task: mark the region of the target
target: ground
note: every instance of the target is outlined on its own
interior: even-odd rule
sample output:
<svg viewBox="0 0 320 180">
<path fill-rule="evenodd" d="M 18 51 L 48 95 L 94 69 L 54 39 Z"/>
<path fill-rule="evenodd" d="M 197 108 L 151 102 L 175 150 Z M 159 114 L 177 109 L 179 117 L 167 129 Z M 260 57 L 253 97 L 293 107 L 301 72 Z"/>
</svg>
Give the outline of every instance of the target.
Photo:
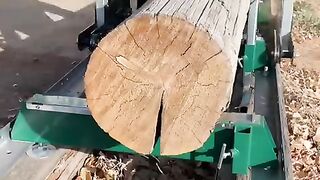
<svg viewBox="0 0 320 180">
<path fill-rule="evenodd" d="M 295 2 L 295 5 L 293 36 L 296 54 L 296 58 L 290 62 L 284 62 L 282 65 L 282 79 L 284 87 L 284 93 L 289 133 L 291 155 L 294 175 L 294 179 L 318 179 L 320 172 L 320 156 L 319 152 L 320 146 L 320 53 L 319 49 L 320 43 L 320 2 L 317 0 L 301 0 Z"/>
<path fill-rule="evenodd" d="M 294 18 L 294 27 L 293 25 L 294 31 L 293 35 L 294 43 L 295 47 L 296 57 L 294 61 L 298 68 L 305 68 L 315 70 L 320 72 L 320 51 L 318 50 L 320 46 L 320 1 L 316 0 L 299 0 L 295 2 L 294 11 L 295 11 Z"/>
<path fill-rule="evenodd" d="M 297 57 L 295 58 L 294 62 L 297 66 L 299 68 L 305 68 L 315 70 L 319 72 L 320 72 L 320 50 L 319 52 L 320 46 L 320 38 L 313 38 L 315 39 L 307 40 L 299 45 L 299 43 L 295 43 L 295 48 Z"/>
<path fill-rule="evenodd" d="M 77 62 L 86 56 L 88 52 L 81 52 L 77 50 L 76 39 L 79 32 L 93 22 L 94 14 L 92 0 L 81 0 L 76 2 L 71 0 L 43 0 L 39 1 L 35 0 L 26 0 L 22 1 L 14 0 L 2 0 L 0 3 L 0 65 L 1 69 L 0 74 L 0 127 L 6 124 L 8 121 L 13 119 L 20 105 L 20 101 L 25 99 L 36 93 L 41 93 L 72 67 Z M 52 19 L 45 14 L 53 14 Z"/>
</svg>

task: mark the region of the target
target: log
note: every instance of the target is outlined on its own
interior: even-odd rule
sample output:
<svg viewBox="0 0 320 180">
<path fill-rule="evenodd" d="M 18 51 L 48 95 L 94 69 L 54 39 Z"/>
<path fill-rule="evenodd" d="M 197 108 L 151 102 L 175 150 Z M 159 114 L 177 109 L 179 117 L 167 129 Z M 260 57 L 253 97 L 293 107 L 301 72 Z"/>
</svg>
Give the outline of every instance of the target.
<svg viewBox="0 0 320 180">
<path fill-rule="evenodd" d="M 160 128 L 160 150 L 162 155 L 177 155 L 200 148 L 209 136 L 220 116 L 226 108 L 230 99 L 237 65 L 238 54 L 249 7 L 249 0 L 154 0 L 148 2 L 133 15 L 104 37 L 91 56 L 84 79 L 86 96 L 89 108 L 95 120 L 102 129 L 119 142 L 139 153 L 147 154 L 152 152 L 156 139 L 156 131 Z"/>
</svg>

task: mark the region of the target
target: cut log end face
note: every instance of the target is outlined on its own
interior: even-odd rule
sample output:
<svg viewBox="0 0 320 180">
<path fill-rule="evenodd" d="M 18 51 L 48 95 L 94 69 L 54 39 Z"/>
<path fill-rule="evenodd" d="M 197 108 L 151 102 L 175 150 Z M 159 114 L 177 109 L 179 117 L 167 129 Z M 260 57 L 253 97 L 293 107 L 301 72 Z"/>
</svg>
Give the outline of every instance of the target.
<svg viewBox="0 0 320 180">
<path fill-rule="evenodd" d="M 93 53 L 85 75 L 85 88 L 88 105 L 93 117 L 101 128 L 116 140 L 139 153 L 147 154 L 152 152 L 156 137 L 157 121 L 161 119 L 160 146 L 162 155 L 175 155 L 191 151 L 201 147 L 208 137 L 229 99 L 234 75 L 228 59 L 214 39 L 210 38 L 209 34 L 184 20 L 167 16 L 155 16 L 143 15 L 131 19 L 119 26 L 105 37 Z M 162 107 L 162 114 L 158 113 Z"/>
</svg>

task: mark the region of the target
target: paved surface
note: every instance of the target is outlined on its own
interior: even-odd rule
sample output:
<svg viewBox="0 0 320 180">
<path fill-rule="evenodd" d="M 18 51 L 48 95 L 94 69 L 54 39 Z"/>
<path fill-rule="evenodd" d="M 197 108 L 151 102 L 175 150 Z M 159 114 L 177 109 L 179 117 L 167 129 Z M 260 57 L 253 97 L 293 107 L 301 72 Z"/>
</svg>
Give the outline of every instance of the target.
<svg viewBox="0 0 320 180">
<path fill-rule="evenodd" d="M 81 52 L 77 50 L 76 43 L 76 39 L 79 32 L 93 22 L 94 14 L 92 0 L 85 0 L 75 1 L 69 0 L 59 1 L 59 3 L 54 3 L 50 0 L 41 0 L 41 2 L 34 0 L 1 0 L 0 3 L 0 95 L 0 127 L 12 120 L 20 105 L 19 101 L 27 98 L 38 92 L 42 92 L 46 89 L 73 66 L 73 64 L 87 56 L 87 52 Z M 70 2 L 74 2 L 74 8 L 70 8 L 72 3 Z"/>
</svg>

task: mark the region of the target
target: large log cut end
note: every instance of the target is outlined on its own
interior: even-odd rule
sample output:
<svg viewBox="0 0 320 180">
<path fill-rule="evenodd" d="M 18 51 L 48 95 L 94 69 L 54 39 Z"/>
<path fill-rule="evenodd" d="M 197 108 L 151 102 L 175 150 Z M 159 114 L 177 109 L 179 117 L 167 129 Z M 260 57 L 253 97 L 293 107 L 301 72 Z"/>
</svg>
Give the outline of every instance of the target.
<svg viewBox="0 0 320 180">
<path fill-rule="evenodd" d="M 214 1 L 208 1 L 204 4 L 200 13 L 196 16 L 197 10 L 192 17 L 196 21 L 183 16 L 187 14 L 179 11 L 166 10 L 166 13 L 159 13 L 172 6 L 167 7 L 170 2 L 181 9 L 185 5 L 192 6 L 191 2 L 185 1 L 169 1 L 163 5 L 161 10 L 155 10 L 163 1 L 154 1 L 147 6 L 140 13 L 119 26 L 107 35 L 92 54 L 85 77 L 85 89 L 88 105 L 92 115 L 100 127 L 112 137 L 128 147 L 140 153 L 145 154 L 151 153 L 155 144 L 156 128 L 161 129 L 160 144 L 162 155 L 176 155 L 194 150 L 202 146 L 209 136 L 217 120 L 227 105 L 231 94 L 240 42 L 245 19 L 237 14 L 241 11 L 239 7 L 230 6 L 229 13 L 219 18 L 226 7 L 219 4 L 213 9 L 208 7 L 220 2 Z M 158 121 L 161 121 L 161 127 L 157 127 Z M 241 33 L 237 31 L 237 26 L 241 28 Z M 234 15 L 230 14 L 231 10 L 235 11 Z M 177 11 L 179 15 L 172 15 Z"/>
</svg>

